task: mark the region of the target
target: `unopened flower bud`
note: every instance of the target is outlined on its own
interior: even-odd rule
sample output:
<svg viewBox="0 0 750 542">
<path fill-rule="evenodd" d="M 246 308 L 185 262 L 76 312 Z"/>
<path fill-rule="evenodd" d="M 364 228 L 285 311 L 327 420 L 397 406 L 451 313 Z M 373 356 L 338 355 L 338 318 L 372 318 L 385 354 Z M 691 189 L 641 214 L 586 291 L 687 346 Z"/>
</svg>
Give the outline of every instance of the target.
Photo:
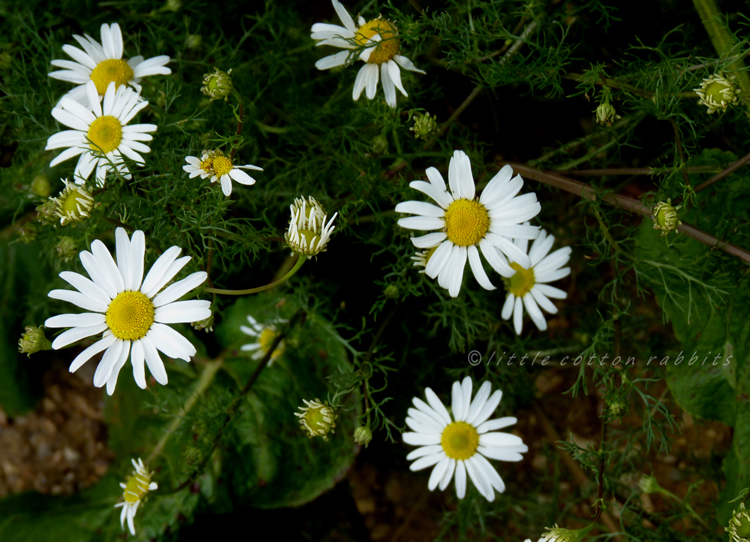
<svg viewBox="0 0 750 542">
<path fill-rule="evenodd" d="M 215 67 L 215 72 L 212 74 L 205 74 L 203 78 L 203 86 L 200 91 L 213 99 L 211 100 L 222 99 L 227 100 L 229 95 L 233 89 L 233 84 L 230 75 L 232 70 L 231 69 L 227 72 L 222 71 Z"/>
<path fill-rule="evenodd" d="M 725 110 L 730 106 L 738 103 L 741 92 L 741 88 L 737 85 L 735 76 L 731 76 L 725 77 L 721 72 L 703 80 L 700 87 L 693 90 L 699 95 L 699 103 L 705 105 L 708 109 L 708 113 L 712 114 L 717 111 L 721 110 Z"/>
<path fill-rule="evenodd" d="M 608 126 L 612 126 L 613 122 L 621 118 L 617 113 L 613 105 L 612 106 L 610 102 L 606 102 L 599 105 L 595 111 L 596 115 L 596 120 L 599 124 Z"/>
<path fill-rule="evenodd" d="M 381 155 L 388 151 L 388 143 L 387 138 L 381 134 L 373 138 L 371 146 L 371 150 L 372 154 L 377 155 Z"/>
<path fill-rule="evenodd" d="M 593 524 L 581 529 L 571 530 L 569 529 L 561 528 L 556 525 L 552 528 L 546 528 L 547 532 L 544 533 L 538 542 L 579 542 L 591 531 Z"/>
<path fill-rule="evenodd" d="M 40 174 L 34 177 L 30 185 L 30 190 L 32 194 L 43 197 L 48 197 L 51 192 L 51 186 L 46 176 Z"/>
<path fill-rule="evenodd" d="M 59 218 L 57 214 L 58 206 L 57 202 L 53 199 L 49 199 L 42 204 L 36 207 L 37 219 L 42 225 L 51 225 L 56 223 Z"/>
<path fill-rule="evenodd" d="M 424 115 L 415 116 L 414 120 L 415 124 L 410 130 L 414 132 L 415 138 L 427 139 L 436 136 L 439 131 L 435 115 L 431 117 L 429 113 L 425 113 Z"/>
<path fill-rule="evenodd" d="M 666 203 L 662 202 L 658 203 L 652 210 L 652 212 L 654 223 L 654 229 L 663 230 L 662 236 L 666 235 L 671 231 L 675 230 L 680 224 L 682 224 L 678 217 L 677 211 L 681 208 L 681 206 L 673 207 L 671 204 L 671 199 L 668 199 Z"/>
<path fill-rule="evenodd" d="M 76 241 L 72 237 L 64 236 L 65 237 L 60 237 L 55 249 L 59 258 L 65 262 L 73 261 L 78 254 L 77 245 Z"/>
<path fill-rule="evenodd" d="M 354 433 L 354 439 L 356 444 L 362 445 L 366 447 L 371 442 L 372 438 L 372 433 L 371 429 L 367 426 L 361 426 L 356 429 Z"/>
<path fill-rule="evenodd" d="M 643 475 L 638 483 L 639 487 L 643 493 L 649 494 L 659 492 L 662 490 L 655 477 L 651 475 Z"/>
<path fill-rule="evenodd" d="M 47 350 L 51 349 L 51 342 L 46 337 L 44 333 L 40 327 L 26 326 L 25 331 L 19 340 L 18 347 L 18 352 L 27 354 L 30 358 L 30 355 L 43 350 Z"/>
<path fill-rule="evenodd" d="M 327 404 L 322 403 L 318 398 L 313 401 L 308 401 L 304 399 L 305 407 L 298 407 L 301 413 L 293 413 L 298 417 L 301 428 L 307 432 L 310 438 L 320 436 L 323 440 L 327 440 L 327 434 L 334 432 L 335 425 L 334 421 L 336 416 L 333 409 Z"/>
<path fill-rule="evenodd" d="M 398 298 L 399 294 L 399 290 L 397 286 L 395 285 L 389 285 L 385 288 L 384 292 L 384 296 L 389 299 L 394 299 Z"/>
<path fill-rule="evenodd" d="M 191 324 L 193 328 L 199 331 L 202 330 L 208 333 L 213 331 L 214 318 L 213 314 L 205 319 Z"/>
<path fill-rule="evenodd" d="M 744 503 L 740 503 L 739 508 L 734 511 L 732 517 L 729 521 L 728 526 L 724 529 L 729 535 L 732 542 L 750 542 L 750 514 L 745 509 Z"/>
<path fill-rule="evenodd" d="M 36 240 L 37 236 L 37 226 L 29 221 L 25 221 L 22 225 L 18 226 L 17 231 L 18 237 L 21 242 L 25 244 L 28 244 Z"/>
</svg>

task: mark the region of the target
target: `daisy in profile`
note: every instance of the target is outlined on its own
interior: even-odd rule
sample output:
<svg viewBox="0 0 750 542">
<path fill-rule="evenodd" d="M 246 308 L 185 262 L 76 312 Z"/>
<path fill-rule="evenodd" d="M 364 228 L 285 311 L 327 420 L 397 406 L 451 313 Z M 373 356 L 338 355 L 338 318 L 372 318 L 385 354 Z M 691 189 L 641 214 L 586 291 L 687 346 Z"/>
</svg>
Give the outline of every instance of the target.
<svg viewBox="0 0 750 542">
<path fill-rule="evenodd" d="M 132 476 L 129 477 L 126 483 L 119 483 L 124 490 L 123 497 L 124 501 L 115 505 L 115 508 L 122 507 L 121 518 L 121 526 L 123 529 L 126 518 L 131 535 L 135 535 L 134 520 L 135 515 L 143 497 L 150 491 L 158 489 L 157 483 L 151 482 L 151 478 L 154 473 L 148 471 L 139 457 L 137 462 L 131 458 L 131 461 L 135 470 Z"/>
<path fill-rule="evenodd" d="M 508 294 L 500 315 L 507 321 L 513 314 L 514 330 L 520 335 L 522 328 L 524 307 L 539 330 L 543 331 L 547 329 L 546 320 L 540 308 L 551 314 L 555 314 L 559 311 L 549 299 L 566 299 L 567 293 L 547 283 L 569 276 L 571 269 L 565 266 L 569 260 L 572 248 L 565 247 L 549 254 L 554 242 L 554 237 L 542 230 L 538 238 L 534 241 L 528 254 L 531 264 L 526 270 L 511 259 L 510 265 L 516 273 L 505 280 Z M 513 242 L 526 255 L 528 242 L 524 239 L 517 239 Z"/>
<path fill-rule="evenodd" d="M 521 454 L 527 452 L 528 448 L 519 436 L 494 431 L 516 424 L 516 417 L 489 419 L 502 399 L 502 392 L 497 390 L 490 396 L 491 384 L 485 381 L 472 401 L 472 379 L 467 377 L 461 382 L 454 382 L 452 388 L 452 416 L 431 388 L 425 388 L 427 403 L 418 398 L 413 398 L 414 408 L 409 408 L 406 423 L 413 431 L 403 433 L 403 442 L 419 447 L 407 456 L 407 460 L 417 460 L 409 466 L 412 471 L 433 467 L 427 486 L 432 492 L 438 485 L 441 491 L 446 488 L 455 474 L 456 491 L 458 498 L 465 498 L 467 473 L 476 488 L 490 503 L 495 499 L 495 491 L 503 493 L 505 486 L 500 476 L 487 459 L 516 462 L 523 459 Z"/>
<path fill-rule="evenodd" d="M 74 60 L 52 60 L 51 65 L 64 69 L 49 73 L 50 77 L 76 84 L 76 86 L 64 96 L 87 106 L 88 98 L 86 85 L 89 81 L 93 82 L 99 98 L 105 95 L 110 83 L 114 83 L 117 90 L 121 86 L 130 85 L 140 92 L 142 86 L 138 84 L 143 77 L 154 75 L 168 75 L 172 72 L 166 65 L 170 60 L 170 56 L 162 55 L 144 61 L 143 56 L 137 56 L 127 60 L 123 59 L 123 40 L 120 28 L 116 22 L 111 25 L 103 24 L 101 28 L 101 44 L 86 34 L 82 37 L 78 35 L 73 35 L 74 39 L 80 44 L 83 50 L 71 45 L 63 45 L 63 51 Z"/>
<path fill-rule="evenodd" d="M 285 240 L 294 254 L 298 254 L 308 257 L 316 256 L 326 250 L 326 246 L 335 227 L 333 223 L 337 216 L 337 211 L 330 220 L 326 222 L 328 216 L 320 203 L 311 196 L 306 199 L 303 197 L 295 198 L 294 204 L 290 205 L 291 218 L 288 230 L 285 234 Z"/>
<path fill-rule="evenodd" d="M 421 249 L 435 249 L 419 256 L 422 261 L 426 261 L 425 272 L 430 278 L 437 278 L 439 286 L 447 289 L 453 298 L 459 294 L 467 259 L 475 277 L 481 286 L 489 291 L 495 289 L 484 270 L 479 254 L 479 249 L 491 266 L 502 276 L 508 277 L 514 274 L 501 252 L 526 269 L 532 264 L 525 252 L 512 242 L 512 238 L 535 239 L 539 233 L 539 228 L 522 223 L 537 215 L 541 208 L 534 193 L 517 196 L 524 183 L 520 175 L 513 176 L 511 167 L 507 165 L 490 181 L 479 199 L 475 199 L 476 190 L 468 156 L 463 151 L 455 150 L 449 166 L 450 193 L 440 172 L 432 166 L 425 171 L 429 181 L 412 181 L 409 186 L 431 197 L 439 205 L 418 201 L 409 201 L 397 204 L 396 212 L 413 214 L 418 216 L 399 219 L 398 224 L 405 228 L 424 231 L 439 230 L 420 237 L 412 238 L 413 245 Z"/>
<path fill-rule="evenodd" d="M 272 323 L 262 324 L 255 320 L 252 316 L 248 315 L 247 318 L 249 326 L 240 325 L 240 330 L 247 335 L 253 338 L 253 342 L 244 345 L 239 348 L 243 351 L 253 352 L 252 359 L 258 360 L 264 357 L 270 348 L 278 333 L 277 325 L 287 322 L 284 320 L 274 320 Z M 285 349 L 285 342 L 282 340 L 273 352 L 269 361 L 268 366 L 270 366 L 278 357 L 282 355 Z"/>
<path fill-rule="evenodd" d="M 142 390 L 146 388 L 144 360 L 156 381 L 163 385 L 168 384 L 167 372 L 157 349 L 170 357 L 189 361 L 197 349 L 182 335 L 166 324 L 197 322 L 211 316 L 210 302 L 202 300 L 176 301 L 206 280 L 207 274 L 201 270 L 164 288 L 191 259 L 189 255 L 178 259 L 181 249 L 175 245 L 167 249 L 156 261 L 144 278 L 145 237 L 142 231 L 136 231 L 130 240 L 124 228 L 116 228 L 116 263 L 102 241 L 96 240 L 91 244 L 91 252 L 82 251 L 79 257 L 91 280 L 77 273 L 65 271 L 59 276 L 78 290 L 51 290 L 48 297 L 68 301 L 89 312 L 53 316 L 44 323 L 49 328 L 71 328 L 58 336 L 52 343 L 52 349 L 60 349 L 80 340 L 103 332 L 102 338 L 81 352 L 70 365 L 70 372 L 74 372 L 94 356 L 104 351 L 94 376 L 94 386 L 99 387 L 106 385 L 109 396 L 114 392 L 119 372 L 130 357 L 136 383 Z"/>
<path fill-rule="evenodd" d="M 73 157 L 80 156 L 75 169 L 75 182 L 82 185 L 96 168 L 96 181 L 99 186 L 103 186 L 108 172 L 114 168 L 127 179 L 132 178 L 123 160 L 123 155 L 142 166 L 145 162 L 140 153 L 150 153 L 150 148 L 142 141 L 152 141 L 152 137 L 148 132 L 156 132 L 156 125 L 150 124 L 127 125 L 137 113 L 147 106 L 148 102 L 140 100 L 139 94 L 122 85 L 116 91 L 114 83 L 110 83 L 102 103 L 99 102 L 97 91 L 93 82 L 89 82 L 85 85 L 88 101 L 86 107 L 64 96 L 52 112 L 53 117 L 61 123 L 73 129 L 57 133 L 49 138 L 45 150 L 65 148 L 49 165 L 53 167 Z"/>
<path fill-rule="evenodd" d="M 262 171 L 262 168 L 252 165 L 247 165 L 241 166 L 233 165 L 231 156 L 225 156 L 221 150 L 216 149 L 211 151 L 204 151 L 201 158 L 194 157 L 190 156 L 186 157 L 187 165 L 183 166 L 183 170 L 189 173 L 190 178 L 200 175 L 204 179 L 210 177 L 210 182 L 214 183 L 218 180 L 220 181 L 222 190 L 225 196 L 230 196 L 232 191 L 232 180 L 245 185 L 252 185 L 257 181 L 242 170 L 243 169 Z"/>
<path fill-rule="evenodd" d="M 354 81 L 353 100 L 357 101 L 364 89 L 369 100 L 376 96 L 379 78 L 381 80 L 387 104 L 391 107 L 396 108 L 396 88 L 405 96 L 409 96 L 402 85 L 399 66 L 404 69 L 424 74 L 425 72 L 416 68 L 410 60 L 400 54 L 400 43 L 396 27 L 391 22 L 378 18 L 367 22 L 360 15 L 357 26 L 341 3 L 336 0 L 331 0 L 334 8 L 344 26 L 316 22 L 312 27 L 311 39 L 320 40 L 317 45 L 331 45 L 345 50 L 317 61 L 315 66 L 322 71 L 344 65 L 351 55 L 365 62 Z M 353 53 L 352 50 L 364 48 L 361 53 Z"/>
</svg>

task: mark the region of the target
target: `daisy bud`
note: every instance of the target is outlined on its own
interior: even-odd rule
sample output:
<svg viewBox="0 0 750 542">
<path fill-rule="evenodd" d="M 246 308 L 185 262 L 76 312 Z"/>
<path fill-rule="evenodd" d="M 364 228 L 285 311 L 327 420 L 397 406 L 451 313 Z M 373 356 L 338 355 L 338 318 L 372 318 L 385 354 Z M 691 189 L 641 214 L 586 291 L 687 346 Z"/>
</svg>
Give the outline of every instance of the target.
<svg viewBox="0 0 750 542">
<path fill-rule="evenodd" d="M 376 155 L 381 155 L 388 151 L 388 142 L 386 137 L 381 134 L 372 139 L 371 152 Z"/>
<path fill-rule="evenodd" d="M 64 226 L 70 223 L 84 220 L 90 216 L 90 212 L 94 203 L 93 197 L 89 190 L 83 186 L 79 186 L 64 180 L 65 186 L 64 190 L 60 192 L 57 198 L 50 198 L 55 204 L 55 216 L 60 218 L 60 224 Z"/>
<path fill-rule="evenodd" d="M 384 292 L 384 296 L 389 299 L 394 299 L 398 298 L 399 294 L 399 290 L 397 286 L 395 285 L 389 285 L 385 288 Z"/>
<path fill-rule="evenodd" d="M 59 237 L 59 241 L 55 247 L 58 256 L 62 261 L 67 262 L 73 261 L 78 255 L 78 249 L 76 241 L 71 237 L 67 236 Z"/>
<path fill-rule="evenodd" d="M 728 525 L 725 530 L 729 535 L 731 542 L 750 542 L 750 514 L 745 509 L 744 503 L 740 503 L 739 508 L 734 511 Z"/>
<path fill-rule="evenodd" d="M 678 218 L 677 212 L 682 206 L 673 207 L 671 204 L 671 199 L 668 199 L 666 203 L 662 202 L 658 203 L 652 210 L 652 214 L 654 222 L 654 229 L 663 230 L 662 236 L 666 235 L 671 231 L 675 230 L 682 223 Z"/>
<path fill-rule="evenodd" d="M 651 475 L 644 475 L 638 482 L 639 487 L 643 493 L 649 494 L 663 491 L 659 485 L 655 477 Z"/>
<path fill-rule="evenodd" d="M 572 530 L 560 528 L 556 525 L 552 528 L 546 528 L 547 532 L 544 533 L 538 542 L 579 542 L 591 531 L 593 524 L 582 529 Z"/>
<path fill-rule="evenodd" d="M 628 408 L 628 404 L 624 402 L 620 401 L 615 401 L 608 406 L 610 415 L 614 417 L 618 417 L 623 416 L 627 412 Z"/>
<path fill-rule="evenodd" d="M 328 404 L 324 404 L 318 399 L 311 401 L 303 400 L 305 407 L 298 407 L 301 413 L 293 413 L 299 418 L 299 422 L 302 429 L 307 432 L 310 438 L 320 436 L 323 440 L 327 440 L 327 433 L 334 433 L 335 423 L 334 424 L 335 416 L 334 410 Z"/>
<path fill-rule="evenodd" d="M 194 329 L 198 331 L 213 332 L 214 317 L 213 314 L 207 318 L 203 320 L 198 321 L 191 324 Z"/>
<path fill-rule="evenodd" d="M 19 226 L 17 231 L 19 240 L 25 244 L 29 244 L 36 240 L 37 234 L 37 229 L 34 224 L 26 221 L 23 225 Z"/>
<path fill-rule="evenodd" d="M 725 77 L 721 72 L 703 80 L 700 87 L 693 90 L 699 95 L 699 103 L 705 105 L 708 109 L 709 115 L 719 110 L 726 110 L 729 106 L 738 104 L 741 90 L 737 84 L 734 76 Z"/>
<path fill-rule="evenodd" d="M 337 213 L 326 223 L 327 215 L 322 206 L 311 196 L 307 200 L 298 197 L 290 207 L 291 217 L 288 231 L 284 236 L 292 252 L 309 257 L 315 256 L 324 251 L 331 234 L 335 227 L 331 225 L 339 213 Z"/>
<path fill-rule="evenodd" d="M 26 326 L 25 330 L 20 339 L 18 345 L 18 349 L 19 353 L 25 353 L 29 358 L 30 355 L 43 350 L 51 350 L 51 342 L 47 340 L 44 333 L 40 327 Z"/>
<path fill-rule="evenodd" d="M 134 460 L 130 460 L 135 468 L 133 475 L 129 477 L 125 483 L 120 484 L 124 491 L 123 496 L 124 502 L 116 504 L 115 508 L 122 507 L 121 520 L 121 525 L 123 529 L 126 518 L 131 535 L 135 535 L 134 518 L 144 496 L 150 491 L 158 489 L 158 485 L 154 482 L 151 482 L 153 472 L 149 472 L 143 463 L 140 457 L 137 462 Z"/>
<path fill-rule="evenodd" d="M 189 50 L 194 50 L 199 49 L 202 45 L 202 39 L 201 35 L 195 34 L 187 34 L 185 41 L 185 48 Z"/>
<path fill-rule="evenodd" d="M 50 195 L 51 191 L 51 187 L 49 182 L 46 176 L 42 175 L 38 175 L 34 177 L 31 183 L 30 188 L 31 193 L 37 196 L 46 197 Z"/>
<path fill-rule="evenodd" d="M 437 135 L 439 130 L 435 116 L 430 117 L 430 113 L 426 113 L 423 115 L 415 116 L 414 120 L 415 122 L 414 126 L 409 130 L 414 132 L 415 138 L 420 139 L 427 139 Z"/>
<path fill-rule="evenodd" d="M 212 74 L 205 74 L 203 80 L 203 87 L 201 88 L 201 92 L 208 96 L 213 100 L 220 99 L 227 101 L 229 95 L 233 89 L 233 84 L 230 75 L 232 70 L 231 69 L 227 72 L 222 71 L 215 67 L 215 72 Z"/>
<path fill-rule="evenodd" d="M 620 119 L 621 115 L 617 115 L 615 108 L 608 101 L 599 105 L 595 111 L 596 115 L 596 120 L 599 124 L 608 126 L 612 126 L 614 120 Z"/>
<path fill-rule="evenodd" d="M 53 199 L 49 199 L 42 204 L 36 207 L 37 216 L 37 220 L 44 225 L 51 225 L 57 222 L 58 218 L 57 213 L 58 205 Z"/>
<path fill-rule="evenodd" d="M 356 429 L 354 433 L 354 439 L 356 444 L 366 446 L 371 442 L 372 438 L 372 432 L 368 426 L 361 426 Z"/>
<path fill-rule="evenodd" d="M 181 0 L 167 0 L 165 4 L 162 9 L 166 11 L 170 11 L 175 12 L 179 11 L 182 7 L 182 3 Z"/>
</svg>

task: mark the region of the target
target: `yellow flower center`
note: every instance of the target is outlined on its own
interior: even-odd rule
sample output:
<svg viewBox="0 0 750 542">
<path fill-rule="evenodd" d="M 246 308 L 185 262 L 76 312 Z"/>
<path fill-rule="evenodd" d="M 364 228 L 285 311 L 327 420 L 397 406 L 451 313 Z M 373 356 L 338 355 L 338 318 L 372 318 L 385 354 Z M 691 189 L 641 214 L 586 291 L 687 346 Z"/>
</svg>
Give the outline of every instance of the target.
<svg viewBox="0 0 750 542">
<path fill-rule="evenodd" d="M 144 476 L 140 474 L 136 473 L 127 480 L 123 496 L 125 501 L 130 504 L 137 502 L 144 494 L 148 492 L 151 478 L 150 474 Z"/>
<path fill-rule="evenodd" d="M 220 177 L 229 173 L 233 168 L 232 162 L 230 158 L 223 156 L 218 156 L 213 159 L 213 169 L 216 176 Z"/>
<path fill-rule="evenodd" d="M 400 43 L 396 36 L 398 35 L 396 27 L 391 23 L 382 19 L 375 19 L 360 27 L 355 37 L 357 45 L 362 46 L 366 45 L 371 37 L 377 34 L 380 36 L 381 40 L 376 46 L 372 46 L 372 51 L 367 62 L 370 63 L 381 64 L 390 60 L 399 53 L 400 47 Z"/>
<path fill-rule="evenodd" d="M 705 92 L 707 97 L 713 100 L 714 103 L 719 104 L 726 100 L 725 95 L 721 92 L 731 87 L 728 85 L 719 81 L 714 81 L 705 88 Z"/>
<path fill-rule="evenodd" d="M 456 199 L 448 208 L 445 212 L 446 233 L 449 240 L 454 244 L 460 246 L 468 246 L 475 245 L 489 232 L 490 220 L 486 207 L 477 201 L 465 199 Z"/>
<path fill-rule="evenodd" d="M 137 291 L 126 291 L 119 294 L 112 300 L 106 313 L 106 322 L 110 330 L 118 339 L 135 341 L 145 336 L 153 323 L 155 310 L 152 302 L 146 295 Z"/>
<path fill-rule="evenodd" d="M 523 269 L 518 263 L 514 262 L 509 265 L 517 272 L 509 279 L 508 291 L 517 297 L 523 297 L 532 289 L 535 284 L 535 278 L 533 268 Z"/>
<path fill-rule="evenodd" d="M 104 95 L 110 82 L 115 82 L 116 88 L 123 84 L 127 84 L 133 77 L 134 73 L 132 69 L 125 60 L 119 59 L 108 59 L 99 63 L 93 70 L 91 74 L 91 79 L 95 84 L 97 90 L 100 95 Z"/>
<path fill-rule="evenodd" d="M 92 122 L 87 133 L 87 137 L 91 142 L 90 147 L 95 150 L 100 150 L 106 154 L 118 148 L 122 138 L 122 126 L 119 120 L 112 116 L 100 116 Z"/>
<path fill-rule="evenodd" d="M 479 435 L 476 430 L 471 424 L 464 422 L 452 422 L 443 431 L 441 438 L 441 444 L 445 453 L 449 458 L 457 460 L 465 460 L 471 457 L 476 453 L 479 443 Z"/>
<path fill-rule="evenodd" d="M 204 170 L 205 172 L 210 174 L 212 171 L 213 166 L 214 158 L 210 157 L 208 157 L 200 163 L 200 168 Z"/>
<path fill-rule="evenodd" d="M 273 329 L 268 328 L 264 328 L 261 333 L 258 341 L 263 352 L 266 353 L 268 352 L 277 334 Z M 283 340 L 274 351 L 271 357 L 273 360 L 282 354 L 284 350 L 284 345 Z"/>
<path fill-rule="evenodd" d="M 318 407 L 307 411 L 305 415 L 305 420 L 311 431 L 316 432 L 320 431 L 327 432 L 331 425 L 329 416 L 324 411 L 325 407 Z"/>
<path fill-rule="evenodd" d="M 67 215 L 71 213 L 78 214 L 79 202 L 83 208 L 87 208 L 87 201 L 77 189 L 72 189 L 67 195 L 63 201 L 61 208 L 64 214 Z"/>
</svg>

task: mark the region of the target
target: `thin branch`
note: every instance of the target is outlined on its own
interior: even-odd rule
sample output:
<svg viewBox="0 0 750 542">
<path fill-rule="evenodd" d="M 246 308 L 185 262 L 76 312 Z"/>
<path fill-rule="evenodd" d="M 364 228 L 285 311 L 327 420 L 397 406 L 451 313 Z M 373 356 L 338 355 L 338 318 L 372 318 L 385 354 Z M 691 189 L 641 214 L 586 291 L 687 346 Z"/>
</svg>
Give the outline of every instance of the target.
<svg viewBox="0 0 750 542">
<path fill-rule="evenodd" d="M 686 186 L 690 187 L 689 176 L 686 167 L 686 162 L 683 148 L 680 135 L 679 128 L 675 120 L 670 118 L 669 119 L 674 131 L 676 144 L 680 160 L 680 169 L 682 170 L 685 183 Z"/>
<path fill-rule="evenodd" d="M 739 160 L 733 163 L 728 167 L 716 175 L 696 187 L 694 191 L 696 193 L 712 185 L 750 162 L 750 153 L 749 153 Z"/>
</svg>

